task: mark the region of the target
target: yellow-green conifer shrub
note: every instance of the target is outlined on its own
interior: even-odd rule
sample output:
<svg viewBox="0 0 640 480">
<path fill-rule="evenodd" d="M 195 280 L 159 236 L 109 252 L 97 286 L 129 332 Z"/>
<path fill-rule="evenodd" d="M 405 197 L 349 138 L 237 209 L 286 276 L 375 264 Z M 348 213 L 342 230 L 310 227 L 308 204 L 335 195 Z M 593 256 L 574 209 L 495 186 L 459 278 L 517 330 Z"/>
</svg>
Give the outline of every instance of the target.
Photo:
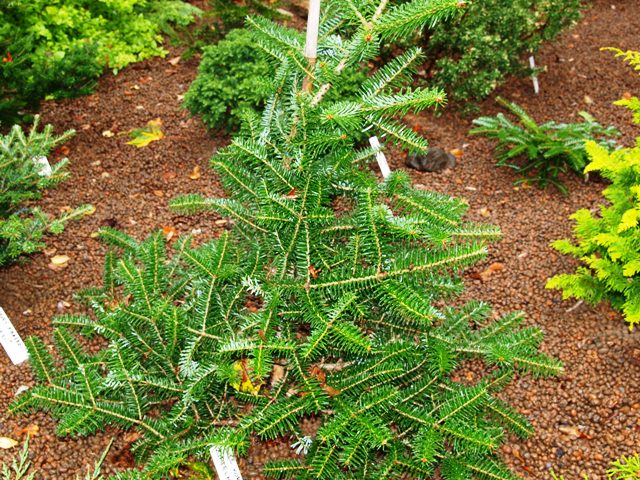
<svg viewBox="0 0 640 480">
<path fill-rule="evenodd" d="M 583 264 L 574 273 L 555 276 L 548 282 L 547 287 L 561 289 L 565 298 L 573 296 L 595 304 L 607 299 L 614 307 L 622 311 L 631 328 L 640 321 L 640 136 L 636 141 L 636 146 L 611 152 L 593 142 L 587 142 L 586 149 L 591 160 L 584 172 L 597 171 L 612 183 L 602 192 L 608 204 L 601 206 L 597 215 L 586 209 L 579 210 L 570 217 L 575 220 L 575 243 L 568 240 L 560 240 L 553 243 L 553 247 L 560 252 L 571 255 L 581 260 Z M 634 122 L 639 123 L 640 103 L 636 97 L 615 102 L 634 111 Z M 640 65 L 640 61 L 634 63 L 634 59 L 640 58 L 637 52 L 624 52 L 613 49 L 632 65 Z"/>
</svg>

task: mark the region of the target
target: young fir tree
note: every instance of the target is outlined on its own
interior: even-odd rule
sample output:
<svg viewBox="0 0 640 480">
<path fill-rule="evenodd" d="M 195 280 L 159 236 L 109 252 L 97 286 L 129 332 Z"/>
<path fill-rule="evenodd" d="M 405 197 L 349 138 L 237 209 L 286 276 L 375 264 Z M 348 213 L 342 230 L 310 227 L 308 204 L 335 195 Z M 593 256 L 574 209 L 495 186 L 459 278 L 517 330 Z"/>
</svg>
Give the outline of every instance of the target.
<svg viewBox="0 0 640 480">
<path fill-rule="evenodd" d="M 507 430 L 523 436 L 531 432 L 530 422 L 494 396 L 518 371 L 552 375 L 562 370 L 558 362 L 538 352 L 542 334 L 538 328 L 522 327 L 523 315 L 517 312 L 493 321 L 489 306 L 478 301 L 453 307 L 463 285 L 455 273 L 486 256 L 486 242 L 499 235 L 496 228 L 464 222 L 465 202 L 434 193 L 414 190 L 407 175 L 396 171 L 382 183 L 364 167 L 377 152 L 354 145 L 362 130 L 374 132 L 413 150 L 426 150 L 426 142 L 396 120 L 404 113 L 445 104 L 441 90 L 406 87 L 422 57 L 419 49 L 410 49 L 369 77 L 356 100 L 328 102 L 323 95 L 340 82 L 342 73 L 374 58 L 381 42 L 403 38 L 465 8 L 460 0 L 416 0 L 398 5 L 383 0 L 379 3 L 328 2 L 320 26 L 319 57 L 315 64 L 303 56 L 303 35 L 261 18 L 248 19 L 263 51 L 279 63 L 274 92 L 261 118 L 250 118 L 243 133 L 212 159 L 230 195 L 223 200 L 191 195 L 174 200 L 173 208 L 188 212 L 212 209 L 233 218 L 235 225 L 229 233 L 197 249 L 184 238 L 169 260 L 158 234 L 142 243 L 108 229 L 102 235 L 124 251 L 107 257 L 104 288 L 87 293 L 95 318 L 76 316 L 56 319 L 55 338 L 61 362 L 57 364 L 39 339 L 28 340 L 33 366 L 41 384 L 18 397 L 13 410 L 49 409 L 60 421 L 61 434 L 87 434 L 110 423 L 142 433 L 134 449 L 145 464 L 143 473 L 129 473 L 127 478 L 159 478 L 191 457 L 206 457 L 211 444 L 245 452 L 251 437 L 265 440 L 298 434 L 302 417 L 315 417 L 320 425 L 307 454 L 297 460 L 271 463 L 264 470 L 269 477 L 296 479 L 355 479 L 432 478 L 437 470 L 443 478 L 514 479 L 495 454 Z M 454 382 L 454 372 L 470 359 L 483 360 L 487 369 L 471 383 Z M 97 353 L 88 353 L 74 337 L 73 330 L 105 336 L 109 344 Z"/>
<path fill-rule="evenodd" d="M 53 136 L 53 126 L 47 124 L 42 131 L 38 131 L 39 118 L 37 115 L 30 131 L 27 135 L 20 126 L 16 125 L 5 135 L 0 134 L 0 266 L 24 254 L 32 253 L 44 247 L 42 239 L 46 233 L 60 233 L 64 228 L 65 221 L 84 215 L 91 207 L 85 205 L 54 220 L 40 209 L 25 207 L 25 203 L 40 198 L 42 190 L 53 187 L 69 176 L 65 169 L 68 163 L 67 159 L 58 162 L 47 172 L 48 164 L 39 163 L 43 158 L 46 163 L 46 157 L 52 149 L 70 138 L 75 132 L 69 131 L 59 136 Z"/>
</svg>

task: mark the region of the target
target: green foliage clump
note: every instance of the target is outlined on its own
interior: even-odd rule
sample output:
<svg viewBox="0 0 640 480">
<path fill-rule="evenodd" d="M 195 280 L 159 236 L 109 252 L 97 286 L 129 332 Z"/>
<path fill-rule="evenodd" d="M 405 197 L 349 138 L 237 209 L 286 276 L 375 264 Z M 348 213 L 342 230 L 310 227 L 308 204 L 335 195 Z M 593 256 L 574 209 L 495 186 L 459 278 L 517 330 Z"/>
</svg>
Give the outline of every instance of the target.
<svg viewBox="0 0 640 480">
<path fill-rule="evenodd" d="M 607 473 L 609 480 L 632 480 L 640 478 L 640 455 L 636 453 L 631 456 L 623 456 L 619 459 L 611 463 L 611 467 Z"/>
<path fill-rule="evenodd" d="M 199 115 L 209 128 L 236 129 L 240 124 L 244 114 L 261 109 L 274 88 L 273 77 L 276 73 L 274 62 L 265 56 L 256 43 L 255 36 L 250 30 L 238 29 L 232 31 L 218 43 L 205 48 L 197 76 L 185 96 L 185 106 L 193 115 Z M 338 88 L 327 95 L 331 100 L 341 96 L 346 99 L 356 94 L 360 86 L 366 79 L 366 75 L 362 69 L 356 69 L 347 75 Z"/>
<path fill-rule="evenodd" d="M 259 17 L 248 20 L 257 43 L 278 65 L 262 116 L 250 116 L 240 135 L 211 159 L 229 195 L 225 199 L 188 195 L 173 200 L 172 207 L 186 213 L 212 210 L 232 218 L 235 225 L 218 239 L 195 248 L 188 238 L 178 239 L 170 256 L 159 233 L 142 242 L 107 228 L 101 235 L 121 251 L 107 255 L 103 287 L 84 293 L 93 315 L 62 316 L 55 319 L 56 356 L 39 339 L 26 340 L 39 384 L 16 398 L 12 411 L 50 410 L 60 421 L 58 429 L 61 434 L 89 434 L 110 424 L 142 433 L 133 450 L 145 467 L 128 478 L 158 479 L 187 462 L 205 460 L 212 444 L 244 454 L 253 438 L 263 440 L 300 435 L 300 420 L 314 417 L 320 425 L 304 457 L 267 464 L 267 477 L 303 480 L 429 478 L 439 473 L 444 478 L 515 479 L 496 455 L 507 431 L 526 436 L 532 431 L 529 421 L 496 396 L 515 374 L 551 375 L 561 372 L 561 363 L 539 352 L 542 331 L 524 325 L 522 312 L 495 318 L 486 303 L 455 301 L 463 288 L 460 271 L 487 255 L 487 244 L 499 235 L 497 228 L 465 221 L 466 203 L 440 194 L 413 189 L 406 173 L 394 171 L 383 183 L 364 167 L 378 151 L 357 146 L 362 129 L 413 150 L 426 151 L 427 142 L 398 120 L 406 112 L 441 106 L 446 97 L 440 88 L 406 88 L 423 55 L 419 48 L 409 50 L 370 76 L 351 99 L 329 100 L 329 90 L 341 91 L 342 79 L 376 56 L 381 42 L 412 35 L 419 28 L 460 14 L 459 0 L 416 0 L 401 5 L 383 0 L 379 4 L 345 9 L 340 1 L 325 3 L 317 64 L 308 72 L 303 35 Z M 487 366 L 471 381 L 460 381 L 460 372 L 471 359 Z M 76 336 L 84 334 L 105 337 L 101 350 L 88 352 Z M 302 88 L 307 75 L 314 80 L 311 91 Z M 359 25 L 347 36 L 341 25 Z"/>
<path fill-rule="evenodd" d="M 205 48 L 196 78 L 185 95 L 185 106 L 195 115 L 200 115 L 205 124 L 210 128 L 232 128 L 238 126 L 241 114 L 247 109 L 256 109 L 262 106 L 265 98 L 269 95 L 272 84 L 271 80 L 275 69 L 257 49 L 252 33 L 243 29 L 231 30 L 225 38 L 218 43 Z"/>
<path fill-rule="evenodd" d="M 594 142 L 588 142 L 585 148 L 591 160 L 584 172 L 597 171 L 612 183 L 602 193 L 608 205 L 601 205 L 599 215 L 595 216 L 590 210 L 580 209 L 570 217 L 577 223 L 574 228 L 576 244 L 566 239 L 554 242 L 553 247 L 561 252 L 576 257 L 584 264 L 573 274 L 564 274 L 553 277 L 547 284 L 547 288 L 562 289 L 564 298 L 573 297 L 586 300 L 594 305 L 606 299 L 615 308 L 620 309 L 631 328 L 640 321 L 640 136 L 634 148 L 624 148 L 611 152 Z M 623 101 L 615 102 L 630 109 L 634 114 L 635 122 L 640 124 L 640 119 L 636 119 L 638 99 L 634 97 L 631 102 Z"/>
<path fill-rule="evenodd" d="M 161 47 L 161 29 L 170 22 L 187 24 L 200 10 L 180 0 L 129 0 L 54 2 L 45 0 L 3 2 L 0 12 L 0 55 L 3 59 L 0 65 L 0 119 L 13 121 L 22 110 L 35 109 L 43 98 L 61 98 L 88 93 L 94 89 L 96 80 L 106 67 L 116 72 L 130 63 L 166 53 Z"/>
<path fill-rule="evenodd" d="M 575 229 L 576 245 L 568 240 L 560 240 L 553 243 L 554 248 L 562 253 L 571 255 L 581 260 L 583 264 L 574 274 L 564 274 L 553 277 L 546 287 L 562 289 L 565 299 L 572 296 L 596 304 L 607 299 L 614 308 L 621 309 L 631 327 L 640 321 L 640 141 L 635 148 L 626 148 L 611 152 L 593 142 L 588 142 L 586 148 L 591 160 L 585 171 L 597 171 L 612 183 L 602 192 L 609 205 L 601 205 L 599 215 L 595 216 L 590 210 L 580 209 L 570 217 L 576 222 Z"/>
<path fill-rule="evenodd" d="M 567 194 L 567 188 L 560 179 L 560 175 L 570 171 L 581 175 L 588 161 L 585 145 L 586 141 L 597 140 L 600 145 L 607 148 L 615 148 L 615 141 L 604 138 L 619 135 L 618 130 L 611 126 L 606 128 L 595 122 L 592 116 L 585 112 L 579 112 L 584 122 L 571 124 L 548 122 L 540 125 L 521 107 L 498 96 L 497 101 L 515 115 L 520 125 L 515 124 L 501 113 L 494 117 L 481 117 L 472 121 L 477 127 L 471 130 L 470 134 L 481 134 L 497 141 L 496 152 L 498 166 L 511 168 L 523 177 L 516 183 L 532 183 L 543 189 L 550 184 Z M 518 163 L 513 161 L 523 159 Z"/>
<path fill-rule="evenodd" d="M 85 206 L 53 219 L 39 209 L 24 207 L 26 202 L 40 198 L 42 190 L 56 185 L 69 176 L 65 171 L 68 160 L 63 160 L 52 166 L 51 174 L 42 174 L 42 166 L 34 160 L 40 157 L 45 157 L 51 149 L 67 140 L 75 133 L 71 130 L 58 137 L 52 135 L 52 126 L 47 125 L 42 132 L 37 132 L 38 118 L 37 116 L 30 132 L 27 136 L 19 125 L 14 126 L 7 135 L 0 135 L 0 266 L 24 254 L 28 254 L 40 250 L 45 246 L 41 239 L 47 233 L 60 233 L 64 228 L 64 222 L 85 214 L 91 207 Z"/>
<path fill-rule="evenodd" d="M 618 48 L 608 48 L 604 48 L 601 50 L 607 50 L 615 52 L 617 57 L 622 57 L 624 61 L 628 63 L 636 71 L 640 71 L 640 51 L 623 51 Z M 630 110 L 633 114 L 633 122 L 640 125 L 640 99 L 637 97 L 631 97 L 629 98 L 623 98 L 613 103 L 616 105 L 622 106 Z"/>
<path fill-rule="evenodd" d="M 530 69 L 521 57 L 533 54 L 543 42 L 553 39 L 564 29 L 573 24 L 579 17 L 582 0 L 546 0 L 542 2 L 534 0 L 482 0 L 467 3 L 465 14 L 441 23 L 427 33 L 422 41 L 429 55 L 436 59 L 433 69 L 435 83 L 444 88 L 458 101 L 485 97 L 501 83 L 506 75 L 528 73 Z"/>
</svg>

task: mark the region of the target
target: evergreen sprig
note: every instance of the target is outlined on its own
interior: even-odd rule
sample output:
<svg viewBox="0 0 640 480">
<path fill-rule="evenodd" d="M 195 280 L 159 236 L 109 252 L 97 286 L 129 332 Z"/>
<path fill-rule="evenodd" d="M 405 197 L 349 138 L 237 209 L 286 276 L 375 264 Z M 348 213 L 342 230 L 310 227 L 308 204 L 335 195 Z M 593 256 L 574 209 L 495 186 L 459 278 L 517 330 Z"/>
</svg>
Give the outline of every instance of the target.
<svg viewBox="0 0 640 480">
<path fill-rule="evenodd" d="M 212 210 L 232 218 L 235 226 L 217 240 L 194 249 L 186 237 L 175 244 L 175 254 L 167 256 L 159 234 L 141 242 L 107 228 L 101 235 L 122 251 L 108 256 L 104 286 L 86 294 L 93 315 L 57 318 L 55 338 L 59 362 L 36 338 L 27 342 L 40 384 L 19 397 L 12 410 L 50 409 L 60 420 L 60 433 L 88 433 L 108 423 L 142 433 L 134 448 L 146 478 L 159 478 L 194 457 L 205 458 L 211 445 L 225 446 L 244 454 L 252 437 L 267 440 L 299 433 L 301 418 L 315 417 L 320 425 L 305 457 L 266 465 L 270 478 L 345 479 L 430 478 L 438 469 L 445 478 L 514 479 L 495 454 L 507 430 L 524 436 L 531 432 L 530 422 L 494 396 L 516 373 L 558 374 L 561 364 L 537 350 L 543 334 L 535 327 L 522 327 L 523 315 L 513 314 L 494 320 L 487 304 L 455 302 L 462 288 L 458 273 L 486 255 L 486 244 L 500 234 L 495 227 L 465 221 L 466 203 L 441 194 L 414 190 L 407 174 L 395 171 L 384 182 L 359 167 L 376 152 L 356 146 L 362 129 L 402 143 L 404 131 L 397 117 L 409 108 L 438 107 L 446 100 L 439 90 L 410 90 L 394 79 L 409 71 L 418 51 L 400 58 L 363 85 L 360 96 L 347 102 L 328 100 L 325 94 L 340 83 L 343 73 L 376 55 L 381 38 L 395 38 L 458 11 L 461 2 L 416 0 L 401 8 L 384 1 L 368 9 L 342 0 L 325 8 L 318 62 L 311 71 L 303 60 L 301 35 L 260 18 L 249 22 L 261 44 L 280 63 L 272 95 L 261 119 L 250 118 L 242 133 L 212 159 L 229 197 L 209 199 L 195 193 L 172 201 L 173 208 L 186 213 Z M 96 353 L 87 353 L 71 332 L 101 335 L 108 344 Z M 469 360 L 482 360 L 487 368 L 471 382 L 455 381 Z M 416 11 L 426 6 L 438 12 L 404 21 L 396 18 L 399 11 Z M 426 148 L 426 141 L 413 137 L 403 138 L 420 150 Z M 351 37 L 343 37 L 341 25 L 359 25 Z M 314 83 L 312 94 L 301 89 L 306 76 Z"/>
<path fill-rule="evenodd" d="M 45 158 L 53 148 L 68 140 L 75 133 L 70 130 L 59 136 L 53 135 L 53 126 L 47 125 L 39 132 L 39 117 L 37 115 L 30 130 L 27 134 L 19 125 L 14 125 L 6 135 L 0 135 L 0 266 L 24 254 L 34 253 L 44 247 L 42 239 L 46 233 L 60 233 L 67 221 L 80 217 L 91 211 L 92 207 L 86 205 L 55 218 L 51 217 L 38 208 L 28 208 L 27 203 L 40 198 L 42 190 L 55 186 L 68 177 L 66 170 L 68 159 L 64 159 L 51 166 L 51 172 L 43 171 L 44 166 L 37 160 Z"/>
</svg>

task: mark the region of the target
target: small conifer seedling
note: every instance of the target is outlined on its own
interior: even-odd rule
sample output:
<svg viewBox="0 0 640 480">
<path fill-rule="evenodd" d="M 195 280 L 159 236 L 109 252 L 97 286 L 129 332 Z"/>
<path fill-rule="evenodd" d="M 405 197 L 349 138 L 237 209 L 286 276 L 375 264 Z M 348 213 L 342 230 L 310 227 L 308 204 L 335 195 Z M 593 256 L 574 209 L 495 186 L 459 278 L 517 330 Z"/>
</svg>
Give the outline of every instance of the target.
<svg viewBox="0 0 640 480">
<path fill-rule="evenodd" d="M 37 115 L 30 131 L 27 135 L 17 124 L 5 135 L 0 135 L 0 265 L 10 262 L 21 255 L 36 252 L 45 246 L 41 239 L 47 233 L 60 233 L 64 228 L 65 222 L 83 215 L 90 210 L 91 206 L 83 206 L 54 220 L 39 208 L 28 208 L 25 203 L 40 198 L 42 190 L 53 187 L 67 178 L 66 167 L 69 160 L 65 159 L 51 166 L 45 156 L 56 146 L 69 139 L 75 132 L 69 131 L 60 136 L 53 136 L 51 125 L 46 125 L 42 131 L 38 131 L 39 118 Z"/>
<path fill-rule="evenodd" d="M 324 5 L 315 64 L 306 63 L 303 34 L 258 17 L 247 20 L 261 50 L 279 65 L 262 117 L 249 116 L 240 134 L 211 160 L 228 193 L 227 199 L 188 195 L 171 202 L 179 212 L 217 211 L 233 219 L 234 226 L 218 240 L 193 249 L 186 238 L 176 243 L 176 253 L 168 260 L 159 235 L 141 243 L 108 229 L 102 235 L 123 250 L 108 256 L 104 288 L 88 292 L 94 316 L 57 318 L 55 336 L 61 361 L 57 364 L 39 340 L 27 341 L 40 384 L 20 396 L 13 410 L 50 409 L 60 420 L 60 433 L 87 434 L 110 423 L 141 432 L 135 451 L 145 467 L 128 478 L 160 478 L 192 457 L 206 458 L 212 444 L 245 453 L 251 439 L 267 440 L 298 435 L 302 418 L 316 418 L 318 429 L 296 459 L 273 462 L 264 466 L 267 477 L 286 479 L 349 479 L 434 478 L 437 470 L 442 478 L 515 479 L 495 454 L 508 431 L 525 436 L 532 432 L 529 422 L 494 395 L 517 373 L 558 374 L 560 363 L 538 351 L 543 332 L 523 325 L 523 313 L 494 318 L 486 303 L 455 301 L 463 286 L 457 273 L 485 256 L 487 243 L 499 235 L 497 228 L 465 222 L 466 203 L 441 194 L 413 189 L 405 172 L 393 172 L 383 183 L 365 167 L 377 150 L 356 146 L 363 129 L 414 151 L 427 151 L 427 142 L 397 120 L 405 113 L 445 104 L 442 90 L 406 87 L 423 56 L 419 49 L 410 49 L 369 76 L 354 99 L 331 101 L 324 94 L 340 84 L 343 73 L 375 58 L 382 42 L 404 38 L 442 19 L 459 14 L 465 3 L 458 0 L 421 0 L 357 4 L 340 0 Z M 103 335 L 109 342 L 99 353 L 88 353 L 76 339 L 73 331 Z M 471 382 L 457 381 L 468 360 L 482 361 L 487 368 Z"/>
</svg>

